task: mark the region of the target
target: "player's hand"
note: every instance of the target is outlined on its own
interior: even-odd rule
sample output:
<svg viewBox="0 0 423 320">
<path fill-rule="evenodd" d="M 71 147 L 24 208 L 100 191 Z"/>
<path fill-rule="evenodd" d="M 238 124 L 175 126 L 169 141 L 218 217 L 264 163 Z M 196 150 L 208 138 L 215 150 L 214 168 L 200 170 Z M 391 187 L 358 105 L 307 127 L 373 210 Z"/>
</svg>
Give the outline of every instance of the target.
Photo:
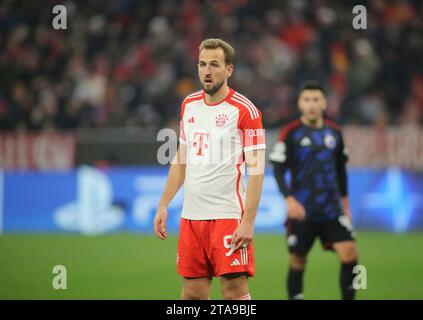
<svg viewBox="0 0 423 320">
<path fill-rule="evenodd" d="M 159 206 L 156 212 L 156 214 L 154 220 L 154 231 L 158 237 L 159 238 L 163 240 L 167 239 L 166 224 L 168 214 L 167 212 L 167 208 L 163 206 Z"/>
<path fill-rule="evenodd" d="M 235 230 L 232 236 L 232 245 L 236 247 L 235 248 L 234 251 L 243 248 L 247 247 L 252 241 L 253 239 L 254 229 L 254 225 L 255 224 L 244 221 L 243 220 Z"/>
<path fill-rule="evenodd" d="M 343 211 L 344 215 L 348 218 L 351 224 L 352 224 L 352 216 L 349 203 L 349 200 L 347 196 L 346 196 L 342 198 L 342 203 Z"/>
<path fill-rule="evenodd" d="M 344 210 L 344 214 L 349 220 L 351 224 L 352 222 L 352 216 L 350 210 Z"/>
<path fill-rule="evenodd" d="M 288 196 L 286 199 L 288 215 L 288 218 L 292 219 L 303 220 L 305 219 L 305 210 L 303 205 L 292 196 Z"/>
</svg>

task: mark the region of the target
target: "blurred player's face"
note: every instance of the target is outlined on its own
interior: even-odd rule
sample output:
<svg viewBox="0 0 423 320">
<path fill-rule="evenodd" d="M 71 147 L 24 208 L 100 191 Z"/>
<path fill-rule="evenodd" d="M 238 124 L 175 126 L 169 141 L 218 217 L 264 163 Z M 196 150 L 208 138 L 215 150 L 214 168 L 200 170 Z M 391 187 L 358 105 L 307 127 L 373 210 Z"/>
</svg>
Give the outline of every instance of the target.
<svg viewBox="0 0 423 320">
<path fill-rule="evenodd" d="M 298 102 L 298 104 L 304 120 L 311 124 L 315 124 L 318 121 L 323 117 L 323 113 L 326 108 L 326 99 L 323 93 L 319 90 L 303 90 L 300 95 Z"/>
<path fill-rule="evenodd" d="M 205 92 L 210 95 L 214 95 L 223 85 L 227 83 L 227 79 L 232 75 L 233 65 L 226 66 L 225 61 L 225 57 L 223 49 L 218 48 L 216 49 L 204 49 L 199 53 L 198 71 L 201 84 Z"/>
</svg>

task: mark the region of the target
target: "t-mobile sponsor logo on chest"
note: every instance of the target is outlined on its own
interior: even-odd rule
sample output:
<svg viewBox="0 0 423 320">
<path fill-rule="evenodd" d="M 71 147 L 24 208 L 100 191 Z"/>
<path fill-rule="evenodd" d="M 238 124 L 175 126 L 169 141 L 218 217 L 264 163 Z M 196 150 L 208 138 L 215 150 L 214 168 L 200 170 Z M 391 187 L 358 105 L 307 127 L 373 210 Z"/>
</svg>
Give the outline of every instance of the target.
<svg viewBox="0 0 423 320">
<path fill-rule="evenodd" d="M 192 145 L 195 150 L 197 150 L 196 155 L 199 156 L 204 156 L 204 149 L 208 149 L 209 147 L 209 133 L 205 132 L 194 132 Z"/>
</svg>

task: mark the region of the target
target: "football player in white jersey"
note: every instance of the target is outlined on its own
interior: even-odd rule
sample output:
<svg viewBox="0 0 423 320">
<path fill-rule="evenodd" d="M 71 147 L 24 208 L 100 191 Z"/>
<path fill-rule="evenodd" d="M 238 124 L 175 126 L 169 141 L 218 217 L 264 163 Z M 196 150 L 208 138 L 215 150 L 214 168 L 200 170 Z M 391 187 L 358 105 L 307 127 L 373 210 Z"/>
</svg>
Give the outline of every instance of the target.
<svg viewBox="0 0 423 320">
<path fill-rule="evenodd" d="M 187 96 L 181 104 L 180 146 L 169 170 L 167 182 L 154 219 L 154 231 L 160 239 L 166 239 L 167 207 L 180 188 L 184 184 L 184 200 L 181 218 L 177 258 L 177 269 L 183 280 L 182 299 L 209 299 L 212 277 L 219 277 L 223 299 L 251 299 L 248 287 L 248 277 L 254 276 L 254 252 L 253 245 L 254 223 L 261 194 L 264 170 L 265 133 L 262 126 L 261 113 L 250 100 L 229 87 L 227 82 L 234 70 L 234 61 L 235 51 L 232 46 L 220 39 L 207 39 L 202 42 L 199 48 L 198 75 L 203 89 Z M 248 172 L 247 188 L 244 183 L 245 168 Z"/>
</svg>

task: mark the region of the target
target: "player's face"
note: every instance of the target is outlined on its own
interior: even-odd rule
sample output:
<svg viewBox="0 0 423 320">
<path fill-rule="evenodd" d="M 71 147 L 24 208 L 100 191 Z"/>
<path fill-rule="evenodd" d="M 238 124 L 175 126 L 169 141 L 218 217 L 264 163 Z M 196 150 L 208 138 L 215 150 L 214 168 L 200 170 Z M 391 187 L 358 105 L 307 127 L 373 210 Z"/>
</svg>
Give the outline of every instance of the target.
<svg viewBox="0 0 423 320">
<path fill-rule="evenodd" d="M 203 49 L 199 55 L 198 70 L 200 81 L 204 91 L 209 95 L 213 95 L 226 83 L 228 78 L 232 75 L 233 65 L 226 66 L 225 61 L 225 57 L 223 49 L 219 48 L 214 49 Z"/>
<path fill-rule="evenodd" d="M 313 123 L 323 117 L 323 113 L 326 108 L 326 99 L 323 93 L 319 90 L 303 90 L 300 95 L 298 102 L 299 107 L 301 112 L 303 116 L 308 122 Z"/>
</svg>

